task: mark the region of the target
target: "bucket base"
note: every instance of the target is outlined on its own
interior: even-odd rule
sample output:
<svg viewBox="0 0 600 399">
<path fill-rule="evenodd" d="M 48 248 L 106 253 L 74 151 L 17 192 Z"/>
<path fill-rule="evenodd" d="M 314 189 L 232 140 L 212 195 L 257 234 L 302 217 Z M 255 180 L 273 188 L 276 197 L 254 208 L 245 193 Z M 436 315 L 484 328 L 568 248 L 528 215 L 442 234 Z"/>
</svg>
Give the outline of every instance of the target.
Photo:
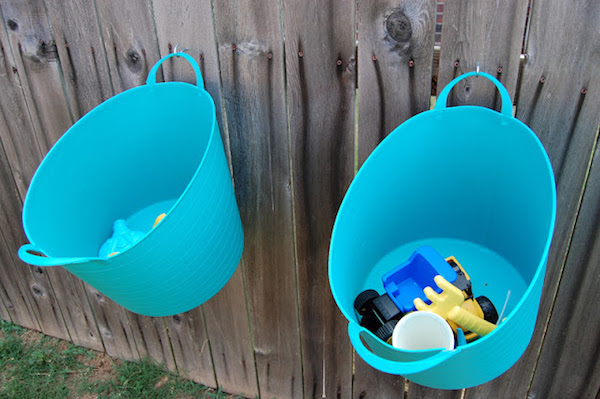
<svg viewBox="0 0 600 399">
<path fill-rule="evenodd" d="M 138 211 L 126 219 L 126 224 L 131 230 L 140 231 L 146 233 L 151 230 L 156 219 L 160 215 L 164 213 L 168 213 L 176 203 L 177 199 L 171 199 L 150 205 Z"/>
<path fill-rule="evenodd" d="M 527 284 L 521 275 L 513 265 L 499 254 L 487 248 L 475 243 L 467 241 L 447 238 L 431 238 L 411 242 L 403 245 L 385 255 L 372 269 L 365 280 L 361 291 L 369 289 L 374 289 L 381 293 L 385 292 L 382 283 L 382 276 L 389 271 L 410 257 L 415 250 L 423 245 L 430 245 L 444 257 L 455 256 L 464 268 L 471 278 L 473 293 L 476 297 L 483 295 L 489 298 L 500 312 L 506 300 L 509 286 L 510 295 L 503 318 L 509 313 L 523 296 L 527 288 Z"/>
</svg>

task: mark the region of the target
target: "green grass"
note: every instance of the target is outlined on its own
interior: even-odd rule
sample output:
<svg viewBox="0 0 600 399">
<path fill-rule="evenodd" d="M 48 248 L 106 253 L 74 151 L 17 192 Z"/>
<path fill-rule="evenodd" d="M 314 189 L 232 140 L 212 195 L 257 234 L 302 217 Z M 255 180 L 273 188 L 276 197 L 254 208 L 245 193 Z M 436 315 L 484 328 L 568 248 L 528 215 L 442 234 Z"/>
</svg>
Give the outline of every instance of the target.
<svg viewBox="0 0 600 399">
<path fill-rule="evenodd" d="M 184 379 L 147 360 L 138 362 L 115 361 L 110 360 L 112 367 L 100 375 L 92 364 L 95 357 L 105 355 L 52 338 L 28 331 L 16 325 L 0 320 L 0 399 L 11 398 L 20 399 L 91 398 L 155 398 L 159 399 L 180 398 L 232 398 L 220 390 L 214 390 Z"/>
</svg>

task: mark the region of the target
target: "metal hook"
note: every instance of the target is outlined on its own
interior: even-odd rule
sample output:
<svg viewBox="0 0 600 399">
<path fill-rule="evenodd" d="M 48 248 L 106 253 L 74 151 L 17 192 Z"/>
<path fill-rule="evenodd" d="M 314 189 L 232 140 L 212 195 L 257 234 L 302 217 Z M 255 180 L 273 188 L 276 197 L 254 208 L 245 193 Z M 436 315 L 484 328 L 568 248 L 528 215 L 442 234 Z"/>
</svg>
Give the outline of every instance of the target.
<svg viewBox="0 0 600 399">
<path fill-rule="evenodd" d="M 176 54 L 178 53 L 178 47 L 179 45 L 178 44 L 174 46 L 173 50 L 173 54 L 174 54 L 179 57 L 180 56 Z M 185 52 L 189 50 L 189 48 L 184 48 L 184 49 L 179 51 L 180 52 Z"/>
<path fill-rule="evenodd" d="M 480 74 L 480 63 L 479 61 L 477 62 L 476 75 L 478 75 Z"/>
</svg>

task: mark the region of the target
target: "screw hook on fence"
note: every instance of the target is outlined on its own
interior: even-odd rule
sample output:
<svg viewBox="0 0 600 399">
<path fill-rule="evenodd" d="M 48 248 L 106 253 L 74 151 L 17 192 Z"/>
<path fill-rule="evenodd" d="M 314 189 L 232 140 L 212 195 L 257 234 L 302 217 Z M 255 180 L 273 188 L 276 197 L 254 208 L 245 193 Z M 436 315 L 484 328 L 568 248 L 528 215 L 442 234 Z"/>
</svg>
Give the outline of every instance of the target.
<svg viewBox="0 0 600 399">
<path fill-rule="evenodd" d="M 173 54 L 174 54 L 178 57 L 180 56 L 176 54 L 179 53 L 177 52 L 183 53 L 189 50 L 187 47 L 181 50 L 178 50 L 178 46 L 179 46 L 178 44 L 174 46 L 173 50 Z"/>
<path fill-rule="evenodd" d="M 476 75 L 479 76 L 480 72 L 480 63 L 478 60 L 476 70 Z"/>
</svg>

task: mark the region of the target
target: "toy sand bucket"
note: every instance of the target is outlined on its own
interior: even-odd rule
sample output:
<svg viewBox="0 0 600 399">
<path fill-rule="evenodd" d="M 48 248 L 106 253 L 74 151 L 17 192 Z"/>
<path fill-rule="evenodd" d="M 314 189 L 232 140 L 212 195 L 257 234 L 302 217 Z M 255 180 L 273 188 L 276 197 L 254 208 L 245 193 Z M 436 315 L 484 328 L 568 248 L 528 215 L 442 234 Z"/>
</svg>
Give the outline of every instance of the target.
<svg viewBox="0 0 600 399">
<path fill-rule="evenodd" d="M 20 248 L 19 255 L 24 262 L 39 266 L 62 266 L 119 304 L 136 313 L 152 316 L 165 316 L 187 311 L 205 302 L 222 288 L 235 271 L 243 250 L 243 233 L 228 166 L 217 124 L 213 100 L 205 90 L 199 68 L 193 58 L 182 52 L 163 57 L 150 71 L 146 85 L 128 90 L 99 105 L 71 127 L 44 158 L 29 187 L 23 210 L 23 226 L 30 243 Z M 197 76 L 197 85 L 180 82 L 156 83 L 156 73 L 162 62 L 175 55 L 189 61 Z M 137 242 L 113 256 L 99 256 L 99 250 L 112 235 L 114 221 L 124 221 L 129 229 L 138 233 Z M 164 213 L 163 219 L 153 227 L 157 217 Z"/>
<path fill-rule="evenodd" d="M 556 196 L 554 177 L 546 152 L 534 133 L 525 125 L 513 117 L 510 97 L 500 82 L 489 74 L 477 74 L 491 80 L 500 92 L 503 104 L 500 113 L 479 106 L 462 106 L 447 108 L 447 95 L 457 82 L 478 73 L 472 72 L 456 78 L 441 92 L 434 110 L 424 112 L 408 120 L 396 129 L 376 148 L 356 175 L 340 207 L 332 233 L 329 262 L 330 284 L 335 301 L 349 322 L 349 335 L 356 352 L 372 367 L 388 373 L 401 375 L 421 385 L 443 389 L 462 389 L 490 381 L 510 368 L 524 352 L 532 336 L 536 320 L 550 244 L 555 222 Z M 407 259 L 421 245 L 429 245 L 445 256 L 456 256 L 471 277 L 473 292 L 488 297 L 499 310 L 506 304 L 503 320 L 492 332 L 474 341 L 451 350 L 441 349 L 407 351 L 394 348 L 360 326 L 353 305 L 357 295 L 368 288 L 384 293 L 381 276 Z"/>
</svg>

